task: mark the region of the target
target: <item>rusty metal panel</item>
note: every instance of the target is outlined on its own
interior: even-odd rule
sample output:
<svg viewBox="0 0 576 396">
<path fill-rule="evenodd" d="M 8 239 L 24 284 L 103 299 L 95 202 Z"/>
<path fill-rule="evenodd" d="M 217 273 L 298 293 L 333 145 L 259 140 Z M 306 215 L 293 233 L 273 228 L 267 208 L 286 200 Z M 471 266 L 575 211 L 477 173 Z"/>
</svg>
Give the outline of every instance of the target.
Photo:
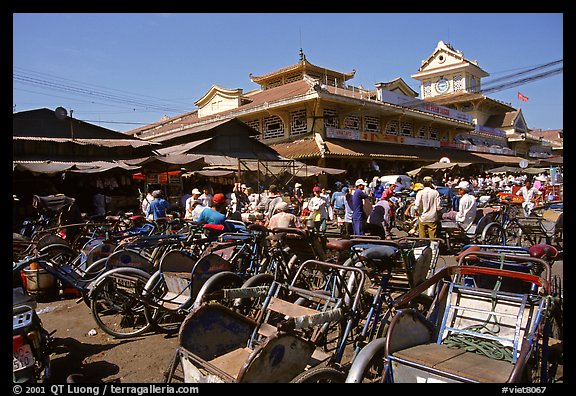
<svg viewBox="0 0 576 396">
<path fill-rule="evenodd" d="M 192 354 L 198 355 L 201 359 L 210 360 L 227 353 L 235 349 L 246 346 L 249 339 L 255 327 L 255 323 L 249 319 L 232 311 L 225 307 L 217 304 L 203 305 L 191 311 L 182 324 L 180 329 L 179 338 L 179 345 Z"/>
<path fill-rule="evenodd" d="M 312 343 L 289 334 L 277 334 L 269 338 L 263 343 L 256 348 L 238 375 L 238 382 L 255 383 L 287 383 L 299 374 L 304 371 L 314 351 L 314 347 Z"/>
</svg>

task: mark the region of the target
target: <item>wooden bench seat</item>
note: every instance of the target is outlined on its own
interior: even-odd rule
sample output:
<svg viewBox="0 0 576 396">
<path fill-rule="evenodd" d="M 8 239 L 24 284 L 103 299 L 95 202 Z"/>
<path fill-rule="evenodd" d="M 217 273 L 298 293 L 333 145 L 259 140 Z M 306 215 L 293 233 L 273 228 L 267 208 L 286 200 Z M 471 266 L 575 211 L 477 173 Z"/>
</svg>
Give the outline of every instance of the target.
<svg viewBox="0 0 576 396">
<path fill-rule="evenodd" d="M 253 350 L 249 348 L 239 348 L 220 356 L 208 362 L 231 376 L 237 378 L 241 368 L 248 359 Z"/>
<path fill-rule="evenodd" d="M 514 365 L 508 361 L 497 360 L 475 353 L 466 351 L 462 348 L 449 348 L 448 346 L 440 344 L 426 344 L 412 347 L 395 352 L 392 356 L 400 361 L 398 362 L 407 364 L 411 362 L 419 366 L 424 370 L 428 368 L 462 377 L 472 382 L 491 383 L 505 383 L 511 374 Z"/>
<path fill-rule="evenodd" d="M 282 314 L 289 318 L 293 318 L 295 317 L 314 314 L 319 313 L 319 311 L 292 303 L 287 301 L 276 298 L 272 298 L 270 303 L 268 307 L 269 310 Z"/>
</svg>

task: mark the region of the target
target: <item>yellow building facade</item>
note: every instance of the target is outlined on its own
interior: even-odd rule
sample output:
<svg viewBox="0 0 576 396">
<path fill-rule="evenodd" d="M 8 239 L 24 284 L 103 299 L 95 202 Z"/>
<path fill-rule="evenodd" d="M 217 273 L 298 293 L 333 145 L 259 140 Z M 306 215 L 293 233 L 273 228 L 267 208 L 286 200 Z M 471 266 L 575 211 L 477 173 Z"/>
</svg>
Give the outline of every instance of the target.
<svg viewBox="0 0 576 396">
<path fill-rule="evenodd" d="M 140 138 L 153 140 L 174 133 L 183 134 L 187 129 L 194 130 L 228 118 L 236 118 L 257 131 L 256 139 L 270 146 L 283 156 L 314 165 L 346 169 L 350 177 L 368 177 L 369 173 L 390 174 L 402 173 L 447 157 L 454 162 L 475 162 L 491 167 L 495 164 L 519 164 L 518 151 L 527 156 L 531 142 L 526 138 L 528 131 L 520 112 L 509 105 L 481 95 L 482 79 L 489 74 L 445 43 L 439 42 L 437 47 L 412 77 L 421 82 L 420 93 L 415 92 L 401 78 L 376 84 L 372 90 L 348 84 L 354 77 L 355 71 L 338 71 L 312 64 L 301 51 L 299 62 L 281 69 L 260 75 L 249 75 L 251 81 L 259 85 L 259 89 L 244 93 L 242 89 L 231 89 L 214 85 L 196 102 L 197 110 L 128 132 Z M 509 140 L 519 136 L 525 139 L 511 148 Z M 507 114 L 515 114 L 510 129 L 506 130 Z"/>
</svg>

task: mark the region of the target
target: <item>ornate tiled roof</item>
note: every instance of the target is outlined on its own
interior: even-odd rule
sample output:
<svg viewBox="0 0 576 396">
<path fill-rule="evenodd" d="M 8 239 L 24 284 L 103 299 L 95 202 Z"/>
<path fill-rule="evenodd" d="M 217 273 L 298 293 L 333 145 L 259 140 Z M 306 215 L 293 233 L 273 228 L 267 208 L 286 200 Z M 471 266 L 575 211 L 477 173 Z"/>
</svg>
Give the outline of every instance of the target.
<svg viewBox="0 0 576 396">
<path fill-rule="evenodd" d="M 250 77 L 253 82 L 257 83 L 261 83 L 266 81 L 274 77 L 283 75 L 293 71 L 301 69 L 304 71 L 308 70 L 322 73 L 322 74 L 326 73 L 331 75 L 335 75 L 342 76 L 345 81 L 353 78 L 355 74 L 355 69 L 351 72 L 341 72 L 314 65 L 306 60 L 305 56 L 301 61 L 297 63 L 277 70 L 272 72 L 257 76 L 251 74 Z"/>
</svg>

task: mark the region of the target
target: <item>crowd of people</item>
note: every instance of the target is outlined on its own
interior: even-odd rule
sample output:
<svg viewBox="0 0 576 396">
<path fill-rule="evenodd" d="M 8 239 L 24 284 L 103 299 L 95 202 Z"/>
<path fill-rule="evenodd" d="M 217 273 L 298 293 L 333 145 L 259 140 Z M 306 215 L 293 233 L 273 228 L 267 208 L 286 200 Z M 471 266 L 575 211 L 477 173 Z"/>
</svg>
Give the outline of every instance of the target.
<svg viewBox="0 0 576 396">
<path fill-rule="evenodd" d="M 439 237 L 440 220 L 451 220 L 464 230 L 469 229 L 475 219 L 478 203 L 474 192 L 487 188 L 512 193 L 522 197 L 525 214 L 529 215 L 533 209 L 537 198 L 544 194 L 547 181 L 546 175 L 542 174 L 535 177 L 524 174 L 497 175 L 482 174 L 470 177 L 446 176 L 439 180 L 429 176 L 414 181 L 407 187 L 399 176 L 395 183 L 384 182 L 377 176 L 369 182 L 358 178 L 354 183 L 337 181 L 333 192 L 315 183 L 308 193 L 298 181 L 293 186 L 284 186 L 287 191 L 282 191 L 274 183 L 261 193 L 255 192 L 253 188 L 242 183 L 235 183 L 230 193 L 211 193 L 209 188 L 193 188 L 190 193 L 183 195 L 180 203 L 181 215 L 186 220 L 226 225 L 226 219 L 244 221 L 243 213 L 260 213 L 258 219 L 269 228 L 282 227 L 310 228 L 321 234 L 325 234 L 330 223 L 341 226 L 343 235 L 373 235 L 386 239 L 392 239 L 392 222 L 398 203 L 398 193 L 403 192 L 413 197 L 412 201 L 405 209 L 404 214 L 412 223 L 412 228 L 408 233 L 422 237 L 435 238 Z M 171 209 L 161 190 L 150 188 L 142 201 L 141 210 L 148 219 L 154 220 L 166 216 Z M 455 192 L 449 208 L 443 207 L 437 186 L 444 186 Z"/>
</svg>

